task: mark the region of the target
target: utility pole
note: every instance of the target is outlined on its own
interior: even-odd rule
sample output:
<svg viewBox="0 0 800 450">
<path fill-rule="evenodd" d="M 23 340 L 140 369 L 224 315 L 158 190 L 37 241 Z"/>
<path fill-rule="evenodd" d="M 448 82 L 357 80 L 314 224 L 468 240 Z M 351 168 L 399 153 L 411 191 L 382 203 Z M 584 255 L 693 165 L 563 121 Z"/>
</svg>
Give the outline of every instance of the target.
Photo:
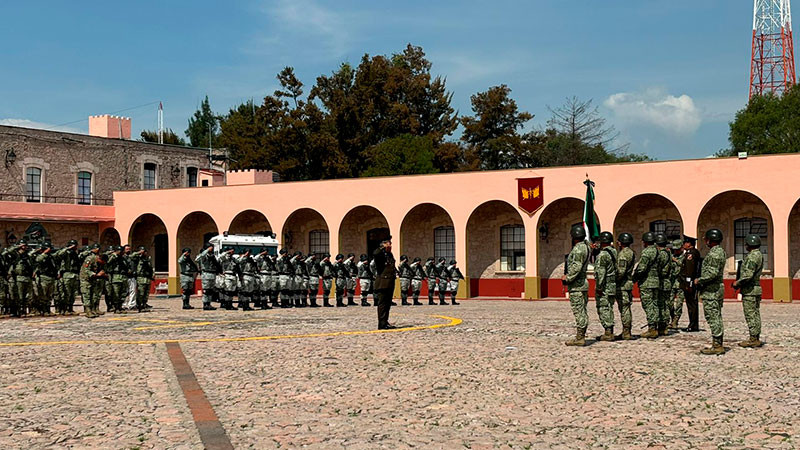
<svg viewBox="0 0 800 450">
<path fill-rule="evenodd" d="M 794 58 L 790 0 L 754 0 L 754 10 L 750 86 L 749 96 L 762 95 L 772 92 L 780 95 L 796 83 L 795 65 Z"/>
</svg>

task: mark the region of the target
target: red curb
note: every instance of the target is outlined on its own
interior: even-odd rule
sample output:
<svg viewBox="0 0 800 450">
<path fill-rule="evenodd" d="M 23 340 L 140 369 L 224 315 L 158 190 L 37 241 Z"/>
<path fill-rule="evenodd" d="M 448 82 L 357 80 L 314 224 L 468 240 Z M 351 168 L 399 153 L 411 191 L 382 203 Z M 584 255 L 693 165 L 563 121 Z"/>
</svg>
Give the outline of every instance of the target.
<svg viewBox="0 0 800 450">
<path fill-rule="evenodd" d="M 205 449 L 212 450 L 232 450 L 233 447 L 211 405 L 208 401 L 178 343 L 166 343 L 167 352 L 171 361 L 180 386 L 191 412 Z"/>
</svg>

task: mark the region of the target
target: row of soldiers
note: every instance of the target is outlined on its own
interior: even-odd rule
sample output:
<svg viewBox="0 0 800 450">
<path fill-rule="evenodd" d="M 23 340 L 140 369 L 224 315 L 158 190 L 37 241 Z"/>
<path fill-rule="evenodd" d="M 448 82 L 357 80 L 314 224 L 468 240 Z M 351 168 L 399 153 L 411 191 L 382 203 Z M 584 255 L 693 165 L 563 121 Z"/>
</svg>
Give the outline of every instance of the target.
<svg viewBox="0 0 800 450">
<path fill-rule="evenodd" d="M 368 297 L 372 291 L 377 270 L 366 254 L 362 254 L 357 263 L 353 252 L 347 255 L 339 254 L 331 262 L 331 255 L 303 255 L 300 251 L 292 254 L 283 249 L 277 255 L 264 251 L 254 255 L 251 249 L 244 248 L 238 256 L 234 247 L 224 247 L 217 257 L 212 244 L 206 243 L 202 252 L 192 260 L 190 248 L 184 248 L 178 262 L 184 309 L 193 309 L 190 303 L 190 297 L 194 292 L 196 278 L 199 273 L 203 292 L 203 310 L 214 310 L 213 302 L 219 302 L 221 308 L 234 310 L 234 296 L 238 301 L 238 307 L 244 310 L 261 309 L 301 307 L 332 307 L 330 296 L 333 290 L 337 307 L 355 306 L 356 285 L 360 288 L 361 306 L 370 306 Z M 453 304 L 457 305 L 456 296 L 459 282 L 464 278 L 454 259 L 447 264 L 445 258 L 439 258 L 438 263 L 430 257 L 424 265 L 418 257 L 409 264 L 409 257 L 402 255 L 397 270 L 401 288 L 401 300 L 403 305 L 411 305 L 408 299 L 410 294 L 414 305 L 421 305 L 419 298 L 423 280 L 428 280 L 428 304 L 435 305 L 434 295 L 438 294 L 439 304 L 448 305 L 446 297 L 449 292 Z M 317 294 L 321 284 L 323 305 L 317 304 Z"/>
<path fill-rule="evenodd" d="M 77 240 L 70 240 L 65 247 L 58 249 L 48 242 L 30 246 L 23 241 L 0 252 L 0 301 L 3 314 L 19 317 L 27 314 L 40 315 L 52 315 L 51 304 L 55 307 L 55 312 L 62 315 L 74 313 L 75 298 L 80 293 L 86 316 L 92 318 L 103 314 L 99 309 L 100 296 L 105 296 L 107 311 L 121 313 L 123 299 L 127 296 L 131 278 L 135 278 L 136 294 L 136 308 L 140 311 L 148 310 L 147 299 L 154 274 L 153 268 L 144 246 L 132 253 L 130 246 L 118 246 L 109 248 L 106 252 L 101 252 L 98 244 L 91 245 L 79 252 Z"/>
<path fill-rule="evenodd" d="M 651 339 L 666 335 L 668 328 L 676 328 L 685 300 L 689 308 L 690 317 L 693 312 L 689 300 L 694 300 L 694 315 L 697 311 L 695 292 L 703 301 L 703 311 L 712 335 L 712 346 L 703 349 L 700 353 L 713 355 L 724 354 L 722 311 L 724 293 L 723 275 L 727 255 L 722 247 L 723 235 L 719 229 L 709 229 L 703 239 L 710 252 L 701 260 L 692 238 L 670 240 L 662 233 L 645 232 L 642 237 L 643 250 L 638 262 L 632 249 L 633 235 L 624 232 L 617 238 L 618 250 L 614 247 L 614 236 L 609 232 L 600 233 L 598 244 L 586 242 L 586 230 L 580 224 L 571 228 L 573 247 L 567 258 L 563 281 L 569 293 L 570 302 L 576 321 L 576 337 L 565 344 L 572 346 L 584 346 L 588 320 L 586 308 L 588 300 L 587 270 L 590 257 L 595 256 L 595 295 L 598 317 L 606 332 L 597 338 L 602 341 L 631 340 L 631 307 L 633 284 L 638 284 L 648 329 L 641 337 Z M 761 292 L 760 279 L 764 262 L 759 235 L 748 235 L 745 240 L 747 254 L 741 264 L 733 287 L 742 293 L 744 313 L 750 334 L 749 339 L 738 344 L 742 347 L 762 347 L 760 309 Z M 618 305 L 623 326 L 623 333 L 616 337 L 613 332 L 614 320 L 613 303 Z M 685 331 L 700 331 L 695 319 L 690 318 L 690 326 Z"/>
</svg>

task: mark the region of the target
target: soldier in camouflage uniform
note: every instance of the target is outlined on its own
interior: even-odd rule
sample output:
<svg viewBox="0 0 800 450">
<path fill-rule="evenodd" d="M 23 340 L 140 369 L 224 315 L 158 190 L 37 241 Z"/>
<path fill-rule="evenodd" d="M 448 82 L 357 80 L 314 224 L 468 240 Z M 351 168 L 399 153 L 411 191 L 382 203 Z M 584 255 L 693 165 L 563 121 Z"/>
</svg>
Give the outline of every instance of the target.
<svg viewBox="0 0 800 450">
<path fill-rule="evenodd" d="M 370 306 L 367 299 L 372 287 L 372 281 L 373 275 L 370 269 L 370 263 L 366 254 L 361 254 L 359 263 L 357 265 L 357 271 L 361 296 L 361 306 Z"/>
<path fill-rule="evenodd" d="M 281 249 L 279 258 L 277 260 L 276 265 L 279 275 L 279 284 L 281 308 L 291 308 L 293 305 L 293 290 L 294 268 L 291 259 L 286 249 Z"/>
<path fill-rule="evenodd" d="M 330 295 L 332 287 L 333 279 L 335 276 L 335 269 L 330 260 L 330 254 L 326 253 L 323 258 L 320 264 L 319 274 L 322 280 L 323 296 L 323 307 L 333 307 L 330 303 Z"/>
<path fill-rule="evenodd" d="M 408 263 L 408 255 L 401 255 L 400 260 L 400 264 L 397 269 L 400 285 L 401 305 L 407 306 L 411 304 L 408 301 L 408 293 L 411 287 L 412 271 L 410 266 Z"/>
<path fill-rule="evenodd" d="M 59 272 L 57 286 L 61 294 L 57 296 L 59 303 L 55 310 L 60 314 L 73 313 L 75 297 L 79 290 L 80 284 L 79 277 L 82 260 L 81 261 L 77 252 L 77 246 L 78 244 L 76 240 L 70 240 L 65 248 L 58 250 L 54 256 L 58 264 Z"/>
<path fill-rule="evenodd" d="M 605 330 L 603 335 L 598 337 L 598 340 L 605 341 L 613 341 L 615 338 L 613 330 L 614 326 L 614 320 L 613 307 L 617 290 L 616 283 L 617 253 L 613 246 L 614 237 L 612 233 L 603 231 L 600 235 L 600 245 L 601 249 L 595 261 L 595 299 L 598 316 L 601 323 Z"/>
<path fill-rule="evenodd" d="M 18 246 L 11 272 L 16 291 L 15 302 L 12 312 L 12 316 L 19 317 L 27 313 L 32 297 L 32 287 L 34 272 L 33 262 L 30 259 L 26 242 L 22 241 Z"/>
<path fill-rule="evenodd" d="M 297 251 L 292 262 L 294 269 L 294 291 L 295 307 L 303 307 L 307 306 L 306 301 L 306 296 L 308 291 L 307 276 L 307 271 L 302 253 Z"/>
<path fill-rule="evenodd" d="M 347 280 L 350 276 L 344 263 L 344 254 L 337 254 L 333 266 L 335 274 L 335 284 L 336 306 L 339 307 L 343 307 L 347 306 L 343 301 L 344 294 L 346 289 Z"/>
<path fill-rule="evenodd" d="M 642 254 L 634 272 L 634 278 L 639 285 L 640 294 L 642 305 L 646 318 L 648 327 L 648 331 L 642 334 L 641 337 L 651 339 L 658 338 L 658 333 L 657 328 L 659 320 L 659 310 L 658 299 L 660 292 L 660 284 L 658 261 L 658 249 L 654 246 L 655 240 L 655 235 L 651 232 L 645 232 L 642 238 L 644 248 Z"/>
<path fill-rule="evenodd" d="M 668 304 L 671 302 L 670 297 L 672 290 L 671 275 L 670 277 L 672 257 L 671 252 L 667 249 L 668 239 L 664 233 L 656 233 L 656 244 L 658 251 L 658 257 L 657 262 L 660 285 L 657 299 L 658 303 L 658 314 L 657 331 L 659 336 L 663 336 L 667 335 L 667 327 L 671 320 Z"/>
<path fill-rule="evenodd" d="M 238 263 L 241 281 L 241 289 L 239 290 L 238 305 L 243 311 L 250 311 L 254 309 L 249 305 L 256 290 L 257 286 L 258 266 L 252 257 L 249 248 L 239 258 Z"/>
<path fill-rule="evenodd" d="M 719 229 L 711 229 L 706 232 L 704 241 L 710 250 L 702 262 L 700 277 L 695 282 L 699 289 L 703 305 L 704 315 L 711 331 L 712 337 L 712 346 L 701 350 L 701 354 L 714 355 L 720 355 L 725 353 L 723 342 L 724 331 L 722 315 L 724 292 L 723 278 L 724 268 L 727 256 L 721 245 L 723 234 Z"/>
<path fill-rule="evenodd" d="M 203 292 L 203 310 L 215 310 L 211 303 L 214 300 L 218 300 L 218 293 L 221 288 L 216 285 L 216 276 L 221 273 L 221 267 L 217 259 L 214 254 L 213 247 L 210 243 L 205 243 L 203 251 L 196 257 L 195 261 L 201 272 L 201 280 Z"/>
<path fill-rule="evenodd" d="M 50 303 L 56 296 L 56 282 L 58 275 L 58 268 L 52 254 L 53 246 L 47 241 L 42 248 L 42 252 L 37 256 L 35 261 L 36 273 L 36 278 L 38 286 L 39 294 L 37 309 L 40 315 L 51 314 Z M 59 302 L 55 301 L 58 307 Z"/>
<path fill-rule="evenodd" d="M 223 248 L 223 252 L 220 256 L 219 260 L 222 270 L 224 284 L 222 297 L 224 301 L 221 300 L 221 307 L 227 310 L 233 310 L 237 309 L 233 305 L 233 300 L 236 295 L 238 288 L 238 283 L 241 278 L 241 273 L 239 265 L 234 257 L 234 247 Z"/>
<path fill-rule="evenodd" d="M 418 306 L 422 305 L 419 299 L 422 283 L 426 276 L 425 272 L 422 265 L 420 257 L 415 257 L 411 265 L 410 265 L 412 273 L 411 286 L 413 298 L 413 305 Z"/>
<path fill-rule="evenodd" d="M 99 252 L 99 246 L 94 245 L 82 265 L 80 275 L 82 297 L 84 305 L 84 310 L 86 317 L 91 318 L 97 317 L 103 313 L 99 311 L 99 301 L 104 289 L 105 281 L 108 277 L 104 270 L 104 266 L 106 261 L 106 255 Z"/>
<path fill-rule="evenodd" d="M 131 259 L 135 265 L 132 272 L 136 279 L 136 295 L 135 306 L 138 312 L 145 311 L 152 308 L 148 304 L 148 299 L 150 291 L 151 285 L 154 279 L 154 268 L 151 260 L 147 252 L 146 247 L 140 246 L 137 250 L 136 257 Z"/>
<path fill-rule="evenodd" d="M 112 296 L 109 304 L 115 314 L 122 313 L 122 303 L 127 296 L 128 278 L 131 271 L 128 265 L 128 260 L 122 255 L 122 246 L 115 246 L 106 264 L 106 270 L 110 277 L 111 286 L 108 292 Z"/>
<path fill-rule="evenodd" d="M 190 304 L 190 296 L 194 293 L 196 274 L 200 271 L 196 263 L 191 257 L 191 249 L 187 247 L 182 249 L 182 253 L 178 260 L 178 266 L 180 274 L 180 283 L 182 294 L 182 309 L 195 309 Z"/>
<path fill-rule="evenodd" d="M 279 275 L 277 265 L 277 255 L 273 254 L 264 259 L 267 263 L 269 279 L 268 289 L 271 303 L 273 308 L 279 307 L 278 298 L 280 292 L 279 283 Z"/>
<path fill-rule="evenodd" d="M 761 240 L 758 235 L 752 234 L 747 236 L 745 240 L 746 248 L 748 252 L 741 264 L 736 281 L 734 282 L 733 287 L 741 291 L 743 311 L 749 330 L 749 339 L 738 344 L 741 348 L 757 348 L 763 345 L 760 339 L 761 329 L 760 304 L 762 292 L 760 279 L 764 264 L 764 256 L 760 250 Z"/>
<path fill-rule="evenodd" d="M 588 293 L 589 285 L 587 279 L 587 269 L 592 250 L 586 240 L 586 232 L 582 225 L 576 225 L 571 228 L 570 233 L 573 247 L 568 256 L 562 281 L 567 286 L 571 308 L 575 318 L 576 326 L 576 337 L 565 344 L 569 346 L 584 346 L 586 331 L 588 327 L 588 318 L 586 308 L 588 301 Z"/>
<path fill-rule="evenodd" d="M 446 264 L 446 260 L 444 257 L 440 257 L 435 267 L 435 272 L 437 276 L 437 285 L 438 289 L 439 305 L 449 305 L 446 300 L 448 277 Z"/>
<path fill-rule="evenodd" d="M 28 304 L 29 315 L 44 315 L 44 313 L 41 309 L 41 305 L 44 301 L 42 297 L 36 270 L 37 264 L 36 262 L 38 257 L 43 251 L 43 243 L 38 243 L 39 247 L 37 248 L 32 248 L 29 245 L 28 258 L 33 268 L 34 273 L 31 279 L 31 283 L 30 298 Z"/>
<path fill-rule="evenodd" d="M 8 285 L 8 281 L 7 277 L 8 273 L 8 267 L 6 261 L 5 254 L 5 250 L 0 253 L 0 314 L 8 314 L 10 305 L 9 304 Z"/>
<path fill-rule="evenodd" d="M 668 328 L 674 329 L 678 329 L 678 323 L 682 314 L 683 305 L 685 300 L 685 293 L 682 287 L 680 272 L 686 253 L 681 239 L 674 239 L 672 245 L 672 268 L 671 272 L 672 286 L 672 295 L 670 305 L 672 319 Z"/>
<path fill-rule="evenodd" d="M 358 282 L 357 271 L 357 266 L 355 262 L 355 255 L 350 252 L 344 262 L 346 269 L 347 267 L 348 275 L 346 288 L 347 290 L 347 306 L 356 306 L 357 304 L 354 300 L 355 291 Z"/>
<path fill-rule="evenodd" d="M 321 306 L 316 302 L 320 284 L 319 269 L 319 265 L 317 261 L 317 257 L 315 254 L 311 254 L 304 260 L 307 276 L 307 294 L 309 301 L 309 307 L 317 307 Z"/>
<path fill-rule="evenodd" d="M 425 275 L 427 279 L 428 299 L 429 300 L 428 305 L 436 305 L 434 299 L 434 295 L 435 287 L 437 283 L 436 268 L 435 263 L 433 257 L 428 257 L 426 262 L 423 268 Z"/>
<path fill-rule="evenodd" d="M 616 295 L 616 299 L 620 315 L 623 330 L 621 334 L 617 336 L 618 339 L 629 340 L 633 338 L 631 333 L 632 323 L 632 315 L 631 310 L 633 282 L 633 273 L 635 262 L 635 254 L 630 246 L 633 242 L 633 236 L 628 233 L 621 233 L 618 238 L 618 242 L 620 249 L 617 256 L 616 285 L 617 290 Z"/>
<path fill-rule="evenodd" d="M 459 282 L 465 278 L 457 266 L 456 260 L 451 260 L 447 268 L 448 278 L 448 290 L 451 295 L 451 305 L 461 305 L 456 300 L 458 289 Z"/>
</svg>

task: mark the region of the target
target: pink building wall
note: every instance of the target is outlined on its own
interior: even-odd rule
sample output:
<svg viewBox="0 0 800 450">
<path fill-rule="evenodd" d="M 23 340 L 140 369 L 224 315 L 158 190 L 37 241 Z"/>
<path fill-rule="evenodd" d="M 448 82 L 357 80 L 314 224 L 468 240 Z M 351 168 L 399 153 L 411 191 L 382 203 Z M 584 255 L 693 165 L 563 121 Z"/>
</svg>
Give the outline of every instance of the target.
<svg viewBox="0 0 800 450">
<path fill-rule="evenodd" d="M 360 205 L 372 206 L 382 213 L 399 249 L 400 227 L 406 214 L 419 204 L 430 203 L 442 207 L 452 219 L 456 238 L 456 260 L 467 261 L 467 222 L 475 209 L 486 202 L 496 200 L 517 207 L 517 178 L 544 177 L 544 206 L 531 216 L 520 212 L 525 230 L 525 257 L 524 298 L 536 299 L 543 295 L 542 287 L 551 285 L 553 281 L 540 279 L 538 268 L 539 249 L 538 220 L 551 204 L 565 198 L 584 199 L 585 187 L 582 183 L 587 175 L 596 183 L 596 211 L 605 229 L 610 229 L 623 204 L 637 195 L 651 193 L 663 196 L 676 206 L 687 234 L 699 236 L 706 230 L 698 230 L 698 220 L 704 207 L 726 208 L 733 205 L 715 205 L 714 196 L 730 191 L 746 191 L 758 197 L 768 208 L 772 224 L 772 290 L 777 301 L 791 300 L 790 247 L 789 227 L 790 213 L 800 197 L 800 188 L 795 181 L 800 173 L 800 155 L 775 155 L 738 159 L 734 158 L 642 163 L 395 177 L 222 186 L 203 189 L 183 189 L 115 192 L 115 226 L 125 241 L 136 218 L 146 213 L 154 214 L 165 224 L 169 238 L 169 274 L 171 291 L 176 292 L 178 228 L 185 216 L 193 212 L 205 212 L 211 217 L 220 231 L 227 230 L 237 214 L 249 209 L 264 213 L 273 231 L 283 230 L 286 221 L 295 210 L 310 208 L 323 216 L 330 234 L 330 253 L 348 250 L 339 248 L 338 236 L 342 220 L 349 211 Z M 492 280 L 484 289 L 495 291 L 497 282 Z M 628 230 L 636 235 L 648 230 Z M 475 285 L 476 280 L 469 280 L 464 286 Z M 469 295 L 468 288 L 461 295 Z M 800 242 L 792 241 L 795 248 Z"/>
</svg>

